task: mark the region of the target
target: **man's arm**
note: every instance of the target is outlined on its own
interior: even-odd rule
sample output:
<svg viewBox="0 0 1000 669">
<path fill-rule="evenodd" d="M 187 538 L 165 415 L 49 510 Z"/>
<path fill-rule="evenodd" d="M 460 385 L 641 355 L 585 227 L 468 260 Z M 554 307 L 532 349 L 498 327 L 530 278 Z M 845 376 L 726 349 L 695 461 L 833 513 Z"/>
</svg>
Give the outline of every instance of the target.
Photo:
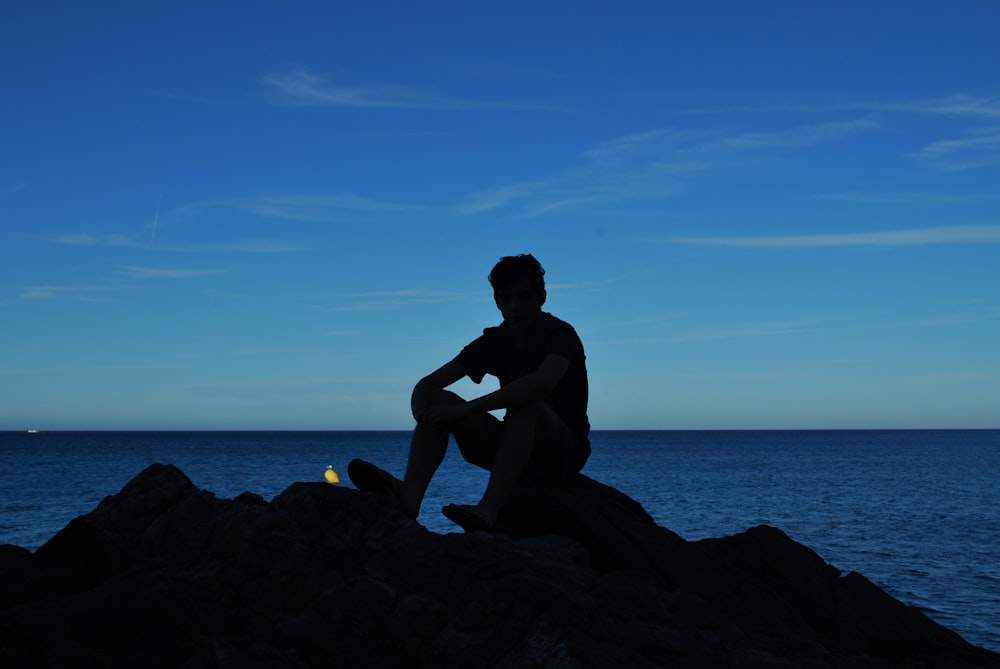
<svg viewBox="0 0 1000 669">
<path fill-rule="evenodd" d="M 424 406 L 420 412 L 414 414 L 420 416 L 419 420 L 426 420 L 432 423 L 440 422 L 447 423 L 462 419 L 474 414 L 487 412 L 492 410 L 525 405 L 547 398 L 569 368 L 569 361 L 563 356 L 556 354 L 549 354 L 543 360 L 535 372 L 516 379 L 497 390 L 472 400 L 459 404 L 448 404 L 433 406 Z M 439 370 L 442 379 L 451 378 L 446 371 L 448 364 Z"/>
<path fill-rule="evenodd" d="M 554 353 L 546 356 L 534 372 L 516 379 L 495 391 L 472 400 L 467 403 L 470 413 L 490 411 L 496 409 L 527 405 L 547 398 L 568 370 L 569 360 L 562 356 Z"/>
<path fill-rule="evenodd" d="M 453 359 L 430 374 L 422 378 L 415 386 L 411 396 L 411 411 L 414 417 L 419 420 L 419 416 L 432 404 L 433 391 L 445 388 L 465 376 L 466 372 L 464 366 L 455 359 Z"/>
</svg>

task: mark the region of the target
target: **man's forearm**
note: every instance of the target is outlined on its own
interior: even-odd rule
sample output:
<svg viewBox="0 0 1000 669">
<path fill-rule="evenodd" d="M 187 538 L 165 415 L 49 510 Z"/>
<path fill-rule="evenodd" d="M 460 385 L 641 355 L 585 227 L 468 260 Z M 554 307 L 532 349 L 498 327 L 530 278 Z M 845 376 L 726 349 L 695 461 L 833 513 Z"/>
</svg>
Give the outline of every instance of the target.
<svg viewBox="0 0 1000 669">
<path fill-rule="evenodd" d="M 497 390 L 469 401 L 469 408 L 477 412 L 484 412 L 529 404 L 543 399 L 549 395 L 549 388 L 534 375 L 529 375 L 515 380 Z"/>
</svg>

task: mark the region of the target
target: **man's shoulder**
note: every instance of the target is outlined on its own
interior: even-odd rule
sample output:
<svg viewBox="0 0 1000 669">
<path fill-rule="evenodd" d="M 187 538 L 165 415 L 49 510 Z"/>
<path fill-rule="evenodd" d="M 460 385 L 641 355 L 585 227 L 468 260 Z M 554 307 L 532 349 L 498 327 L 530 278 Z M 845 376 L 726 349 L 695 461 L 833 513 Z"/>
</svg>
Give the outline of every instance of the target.
<svg viewBox="0 0 1000 669">
<path fill-rule="evenodd" d="M 509 328 L 502 323 L 500 325 L 487 327 L 482 330 L 482 334 L 467 344 L 465 349 L 487 350 L 491 350 L 504 345 L 504 343 L 510 339 Z"/>
<path fill-rule="evenodd" d="M 529 331 L 530 338 L 547 338 L 557 333 L 572 333 L 573 336 L 577 336 L 574 327 L 569 323 L 547 312 L 542 312 L 540 319 Z M 476 341 L 498 342 L 511 340 L 512 334 L 510 328 L 505 322 L 498 325 L 484 328 L 482 334 Z"/>
<path fill-rule="evenodd" d="M 547 312 L 543 312 L 544 331 L 548 333 L 554 332 L 558 330 L 567 330 L 576 333 L 575 328 L 569 323 Z"/>
<path fill-rule="evenodd" d="M 572 325 L 561 319 L 546 313 L 543 324 L 539 331 L 541 338 L 545 343 L 544 345 L 554 352 L 559 351 L 569 354 L 574 357 L 578 354 L 584 355 L 584 347 L 581 339 Z"/>
<path fill-rule="evenodd" d="M 509 334 L 509 327 L 504 323 L 497 324 L 499 325 L 485 327 L 480 338 L 496 338 L 505 336 Z"/>
</svg>

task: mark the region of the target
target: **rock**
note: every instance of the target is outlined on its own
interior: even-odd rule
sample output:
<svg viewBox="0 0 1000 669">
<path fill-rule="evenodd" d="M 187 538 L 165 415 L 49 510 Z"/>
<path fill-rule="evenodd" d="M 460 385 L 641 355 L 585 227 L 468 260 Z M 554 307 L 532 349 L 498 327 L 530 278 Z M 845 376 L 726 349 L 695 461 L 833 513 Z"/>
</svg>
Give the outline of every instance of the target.
<svg viewBox="0 0 1000 669">
<path fill-rule="evenodd" d="M 496 534 L 433 534 L 397 511 L 381 497 L 323 483 L 295 483 L 269 503 L 250 492 L 225 501 L 195 487 L 175 466 L 153 465 L 90 513 L 75 519 L 33 554 L 17 547 L 0 547 L 0 657 L 11 667 L 461 667 L 465 668 L 822 667 L 1000 667 L 1000 655 L 976 647 L 894 599 L 856 573 L 844 575 L 773 527 L 756 527 L 733 537 L 689 542 L 655 523 L 636 501 L 585 476 L 558 490 L 525 480 L 501 515 Z"/>
</svg>

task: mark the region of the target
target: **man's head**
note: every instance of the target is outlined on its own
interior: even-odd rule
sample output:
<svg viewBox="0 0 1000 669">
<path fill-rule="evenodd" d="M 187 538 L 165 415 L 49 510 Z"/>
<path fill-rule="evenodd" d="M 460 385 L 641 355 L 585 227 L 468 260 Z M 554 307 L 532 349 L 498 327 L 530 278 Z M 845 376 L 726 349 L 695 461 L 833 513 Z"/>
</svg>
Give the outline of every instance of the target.
<svg viewBox="0 0 1000 669">
<path fill-rule="evenodd" d="M 541 313 L 541 308 L 547 298 L 544 281 L 544 270 L 538 261 L 530 254 L 502 257 L 489 274 L 489 280 L 494 290 L 495 303 L 510 326 L 517 328 L 529 326 Z"/>
<path fill-rule="evenodd" d="M 502 257 L 489 274 L 489 281 L 495 292 L 499 289 L 511 286 L 523 279 L 527 279 L 532 289 L 536 294 L 541 304 L 545 302 L 546 296 L 544 277 L 545 272 L 538 260 L 530 254 L 523 254 L 519 255 Z"/>
</svg>

